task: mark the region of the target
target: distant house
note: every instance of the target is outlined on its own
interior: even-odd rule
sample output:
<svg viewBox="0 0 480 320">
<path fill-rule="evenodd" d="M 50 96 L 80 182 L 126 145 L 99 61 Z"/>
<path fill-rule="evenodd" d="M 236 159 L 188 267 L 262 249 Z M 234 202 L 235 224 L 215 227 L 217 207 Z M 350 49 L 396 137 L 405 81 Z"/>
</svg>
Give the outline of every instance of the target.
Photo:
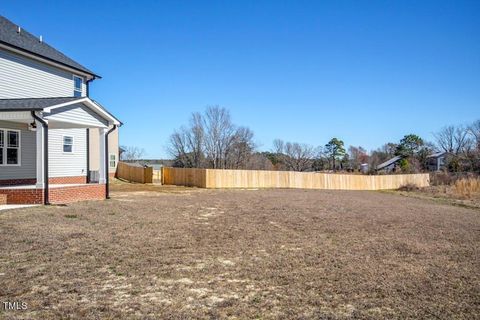
<svg viewBox="0 0 480 320">
<path fill-rule="evenodd" d="M 426 164 L 429 171 L 439 171 L 445 168 L 446 162 L 446 158 L 448 155 L 448 153 L 443 151 L 444 152 L 440 152 L 434 153 L 432 154 L 427 157 L 427 162 Z"/>
<path fill-rule="evenodd" d="M 174 160 L 164 159 L 140 159 L 136 160 L 127 160 L 124 162 L 128 162 L 134 165 L 136 165 L 144 167 L 151 167 L 155 170 L 161 170 L 162 167 L 173 167 L 175 163 L 175 161 Z"/>
<path fill-rule="evenodd" d="M 396 156 L 378 165 L 377 164 L 376 171 L 386 172 L 384 173 L 396 172 L 398 169 L 398 162 L 404 158 L 401 156 Z"/>
<path fill-rule="evenodd" d="M 360 166 L 360 171 L 365 174 L 367 174 L 369 170 L 369 166 L 368 163 L 362 163 Z"/>
</svg>

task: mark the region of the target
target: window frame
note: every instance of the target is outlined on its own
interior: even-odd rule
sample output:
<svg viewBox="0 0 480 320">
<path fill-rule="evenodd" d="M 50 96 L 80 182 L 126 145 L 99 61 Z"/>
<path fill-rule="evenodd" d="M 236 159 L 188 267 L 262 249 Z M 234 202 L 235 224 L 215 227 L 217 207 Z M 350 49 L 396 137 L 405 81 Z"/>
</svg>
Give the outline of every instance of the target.
<svg viewBox="0 0 480 320">
<path fill-rule="evenodd" d="M 70 135 L 62 135 L 62 153 L 65 154 L 74 154 L 75 152 L 75 147 L 74 149 L 75 141 L 74 136 Z M 71 144 L 72 150 L 71 152 L 66 152 L 64 148 L 66 144 L 65 143 L 65 137 L 71 138 L 72 142 Z"/>
<path fill-rule="evenodd" d="M 117 154 L 115 153 L 109 153 L 109 168 L 116 168 L 117 166 L 118 161 L 117 160 Z M 111 165 L 112 161 L 114 161 L 114 164 L 116 165 L 112 166 Z M 116 158 L 113 160 L 111 159 L 111 156 L 113 156 Z"/>
<path fill-rule="evenodd" d="M 2 152 L 2 157 L 3 163 L 0 163 L 0 167 L 17 167 L 21 166 L 21 152 L 22 154 L 21 145 L 21 130 L 5 128 L 0 128 L 0 129 L 3 133 L 3 139 L 4 139 L 2 148 L 3 148 Z M 8 133 L 9 131 L 18 133 L 18 146 L 16 147 L 9 147 L 8 144 Z M 15 164 L 8 164 L 7 157 L 8 149 L 17 149 L 17 163 Z"/>
<path fill-rule="evenodd" d="M 74 95 L 78 92 L 79 94 L 78 98 L 83 96 L 83 85 L 84 81 L 83 77 L 73 74 L 72 78 L 73 80 L 73 96 L 76 97 L 78 96 Z M 77 89 L 76 84 L 76 79 L 80 79 L 80 87 L 81 88 Z"/>
</svg>

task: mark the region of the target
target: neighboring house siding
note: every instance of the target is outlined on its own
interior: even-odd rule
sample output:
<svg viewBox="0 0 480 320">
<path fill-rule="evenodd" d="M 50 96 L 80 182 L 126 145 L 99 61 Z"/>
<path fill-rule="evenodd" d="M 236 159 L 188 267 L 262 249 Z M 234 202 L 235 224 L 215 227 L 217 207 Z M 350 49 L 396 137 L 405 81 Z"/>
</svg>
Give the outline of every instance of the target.
<svg viewBox="0 0 480 320">
<path fill-rule="evenodd" d="M 110 133 L 108 142 L 109 144 L 109 154 L 115 154 L 116 156 L 116 166 L 114 167 L 110 167 L 109 165 L 109 172 L 111 173 L 115 173 L 116 171 L 116 167 L 118 166 L 119 156 L 119 136 L 118 134 L 119 130 L 117 127 L 117 129 Z"/>
<path fill-rule="evenodd" d="M 69 106 L 63 107 L 52 110 L 52 113 L 45 117 L 45 119 L 50 120 L 55 120 L 65 122 L 75 122 L 76 124 L 80 124 L 91 127 L 91 126 L 98 127 L 104 127 L 108 125 L 108 122 L 90 109 L 82 104 L 77 104 Z"/>
<path fill-rule="evenodd" d="M 90 129 L 90 170 L 95 171 L 99 171 L 99 163 L 100 159 L 99 154 L 100 154 L 99 149 L 99 133 L 98 129 Z M 117 165 L 118 167 L 119 155 L 119 132 L 118 134 L 119 129 L 118 128 L 109 134 L 109 154 L 116 154 Z M 109 173 L 116 173 L 116 168 L 109 167 Z"/>
<path fill-rule="evenodd" d="M 11 129 L 20 130 L 21 163 L 20 166 L 0 166 L 0 180 L 19 179 L 32 179 L 36 178 L 36 133 L 28 130 L 28 125 L 26 124 L 0 121 L 0 128 L 5 129 Z"/>
<path fill-rule="evenodd" d="M 83 176 L 86 176 L 86 129 L 49 129 L 49 177 Z M 63 136 L 71 136 L 74 138 L 73 145 L 73 153 L 63 153 Z"/>
<path fill-rule="evenodd" d="M 74 89 L 73 74 L 69 72 L 20 55 L 0 48 L 0 99 L 15 98 L 33 98 L 56 97 L 69 97 L 74 95 Z M 82 96 L 86 95 L 85 78 L 82 87 Z"/>
</svg>

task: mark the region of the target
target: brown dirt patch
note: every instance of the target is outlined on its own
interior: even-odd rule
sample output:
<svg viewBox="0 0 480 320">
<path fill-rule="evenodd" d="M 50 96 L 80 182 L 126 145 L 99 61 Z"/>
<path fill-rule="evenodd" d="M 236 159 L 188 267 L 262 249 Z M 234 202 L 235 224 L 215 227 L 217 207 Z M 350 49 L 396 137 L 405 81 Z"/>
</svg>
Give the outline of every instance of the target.
<svg viewBox="0 0 480 320">
<path fill-rule="evenodd" d="M 29 305 L 26 311 L 0 311 L 0 318 L 71 319 L 129 319 L 244 318 L 346 319 L 351 318 L 402 319 L 406 318 L 471 319 L 480 317 L 480 248 L 480 211 L 377 192 L 346 192 L 303 190 L 222 191 L 218 190 L 178 189 L 174 192 L 151 191 L 140 186 L 138 190 L 115 189 L 109 201 L 76 203 L 65 207 L 39 207 L 0 212 L 0 301 L 24 301 Z"/>
</svg>

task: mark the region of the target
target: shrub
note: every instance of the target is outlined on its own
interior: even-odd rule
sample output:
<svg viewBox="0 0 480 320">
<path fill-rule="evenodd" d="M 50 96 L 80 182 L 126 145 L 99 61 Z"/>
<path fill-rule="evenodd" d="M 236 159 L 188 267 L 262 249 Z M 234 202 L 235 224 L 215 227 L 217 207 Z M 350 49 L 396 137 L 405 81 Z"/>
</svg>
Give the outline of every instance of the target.
<svg viewBox="0 0 480 320">
<path fill-rule="evenodd" d="M 419 188 L 417 185 L 410 183 L 407 184 L 402 186 L 397 190 L 410 192 L 412 191 L 416 191 L 420 189 Z"/>
<path fill-rule="evenodd" d="M 445 185 L 449 185 L 453 184 L 456 181 L 457 177 L 447 172 L 439 172 L 437 173 L 432 173 L 430 176 L 430 182 L 432 186 Z"/>
<path fill-rule="evenodd" d="M 457 180 L 454 185 L 454 192 L 458 195 L 465 198 L 470 198 L 476 195 L 480 196 L 480 178 L 464 178 Z"/>
</svg>

